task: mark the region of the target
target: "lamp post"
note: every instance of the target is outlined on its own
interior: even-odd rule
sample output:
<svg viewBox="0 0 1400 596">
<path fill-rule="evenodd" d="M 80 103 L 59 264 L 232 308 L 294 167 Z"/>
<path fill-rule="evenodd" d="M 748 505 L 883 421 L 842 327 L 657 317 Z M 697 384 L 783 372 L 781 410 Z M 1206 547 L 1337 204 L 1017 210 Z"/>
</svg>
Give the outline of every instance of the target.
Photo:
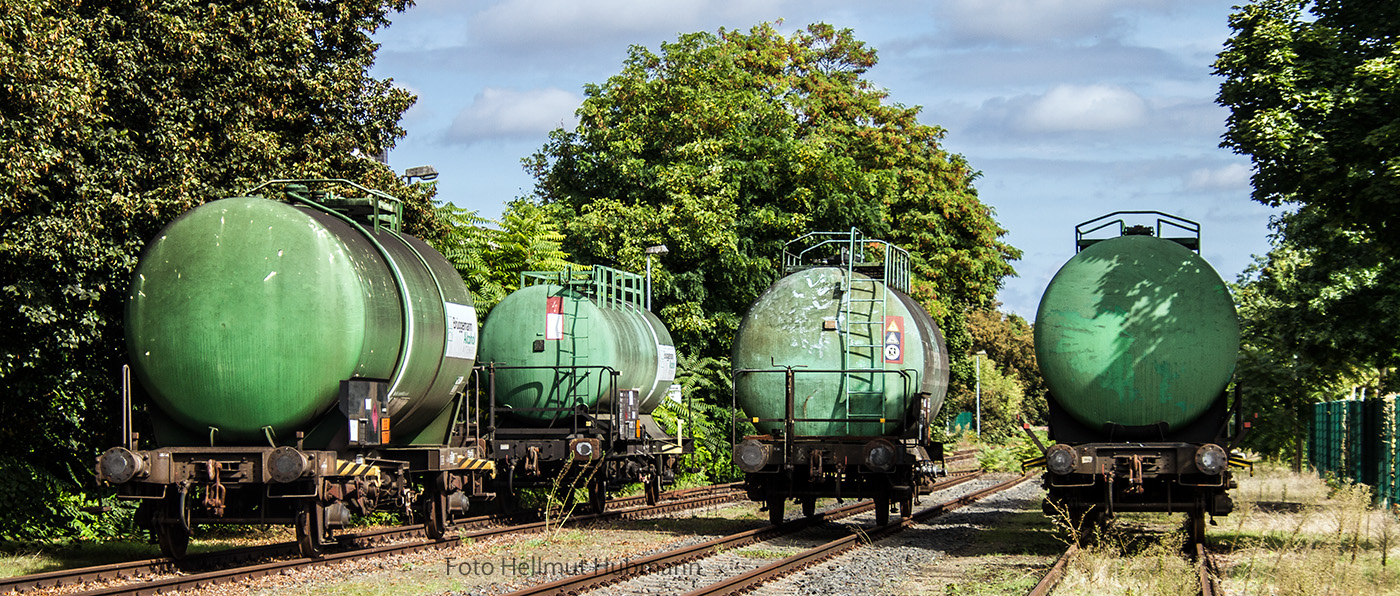
<svg viewBox="0 0 1400 596">
<path fill-rule="evenodd" d="M 645 307 L 647 311 L 651 311 L 652 281 L 652 255 L 666 255 L 669 251 L 667 246 L 663 244 L 649 247 L 645 249 L 646 257 L 646 294 Z"/>
<path fill-rule="evenodd" d="M 981 383 L 980 374 L 980 358 L 987 355 L 985 350 L 980 350 L 974 354 L 976 378 L 976 432 L 979 439 L 981 435 L 981 413 L 980 398 L 981 392 L 980 387 Z"/>
<path fill-rule="evenodd" d="M 403 176 L 405 184 L 412 184 L 415 178 L 422 181 L 434 181 L 438 176 L 438 171 L 431 165 L 424 165 L 408 168 L 405 172 Z"/>
</svg>

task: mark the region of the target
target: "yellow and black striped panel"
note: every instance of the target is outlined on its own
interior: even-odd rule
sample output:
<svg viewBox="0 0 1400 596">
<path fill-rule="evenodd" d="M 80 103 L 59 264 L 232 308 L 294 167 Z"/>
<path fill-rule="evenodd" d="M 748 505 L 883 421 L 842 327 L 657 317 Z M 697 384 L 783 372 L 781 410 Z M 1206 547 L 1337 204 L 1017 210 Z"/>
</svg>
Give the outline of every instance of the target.
<svg viewBox="0 0 1400 596">
<path fill-rule="evenodd" d="M 1241 456 L 1232 454 L 1229 458 L 1229 466 L 1236 468 L 1248 468 L 1253 471 L 1253 462 Z"/>
<path fill-rule="evenodd" d="M 1023 471 L 1030 469 L 1045 467 L 1046 463 L 1046 459 L 1044 455 L 1024 460 L 1021 463 Z"/>
<path fill-rule="evenodd" d="M 471 458 L 466 458 L 457 463 L 457 469 L 462 470 L 474 470 L 487 471 L 494 474 L 495 470 L 495 462 L 491 460 Z"/>
<path fill-rule="evenodd" d="M 353 461 L 343 460 L 337 460 L 334 476 L 378 476 L 380 472 L 378 466 L 357 463 Z"/>
</svg>

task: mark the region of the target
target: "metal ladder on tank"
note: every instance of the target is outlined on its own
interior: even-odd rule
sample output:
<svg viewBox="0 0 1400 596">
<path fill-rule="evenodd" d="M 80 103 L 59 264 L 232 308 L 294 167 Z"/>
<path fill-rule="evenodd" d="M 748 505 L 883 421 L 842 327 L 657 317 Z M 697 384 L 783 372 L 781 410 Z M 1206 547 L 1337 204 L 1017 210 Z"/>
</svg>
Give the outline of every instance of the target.
<svg viewBox="0 0 1400 596">
<path fill-rule="evenodd" d="M 858 232 L 853 229 L 844 274 L 841 313 L 841 317 L 845 324 L 840 333 L 843 345 L 843 385 L 846 414 L 846 432 L 850 434 L 852 421 L 876 423 L 884 417 L 885 374 L 877 372 L 851 372 L 852 369 L 885 370 L 884 345 L 887 293 L 882 279 L 866 276 L 855 278 L 856 263 L 864 260 L 865 251 Z M 875 405 L 878 409 L 873 411 L 863 411 L 857 404 Z M 862 390 L 854 389 L 855 382 L 862 382 L 867 388 Z"/>
<path fill-rule="evenodd" d="M 579 312 L 580 302 L 575 300 L 564 300 L 563 304 L 572 305 L 573 312 L 561 313 L 565 322 L 560 339 L 543 341 L 557 343 L 555 366 L 562 367 L 555 370 L 554 377 L 555 405 L 545 407 L 571 407 L 578 402 L 581 393 L 586 395 L 588 376 L 592 370 L 573 368 L 586 365 L 591 350 L 587 331 L 590 327 Z M 587 295 L 592 283 L 576 280 L 576 272 L 571 269 L 560 272 L 527 272 L 522 274 L 521 287 L 546 283 L 554 283 L 566 289 Z M 560 417 L 556 422 L 568 417 Z"/>
<path fill-rule="evenodd" d="M 564 301 L 572 306 L 573 313 L 562 313 L 566 322 L 560 342 L 558 353 L 560 361 L 555 364 L 562 366 L 587 366 L 590 352 L 590 337 L 587 332 L 591 327 L 580 313 L 581 300 Z M 578 403 L 580 397 L 587 394 L 588 377 L 596 371 L 589 369 L 568 368 L 559 370 L 555 373 L 560 386 L 566 386 L 568 390 L 559 392 L 560 405 L 570 407 Z"/>
</svg>

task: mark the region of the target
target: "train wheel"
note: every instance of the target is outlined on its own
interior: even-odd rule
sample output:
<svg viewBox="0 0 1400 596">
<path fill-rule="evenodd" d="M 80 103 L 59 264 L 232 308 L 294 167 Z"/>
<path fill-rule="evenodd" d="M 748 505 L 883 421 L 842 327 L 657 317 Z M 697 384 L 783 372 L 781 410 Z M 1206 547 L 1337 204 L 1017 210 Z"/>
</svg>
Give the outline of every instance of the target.
<svg viewBox="0 0 1400 596">
<path fill-rule="evenodd" d="M 424 527 L 428 537 L 434 540 L 440 540 L 445 536 L 449 520 L 448 501 L 447 495 L 438 490 L 429 490 Z"/>
<path fill-rule="evenodd" d="M 1188 513 L 1186 523 L 1187 541 L 1187 545 L 1190 546 L 1203 543 L 1206 523 L 1204 511 L 1194 511 Z"/>
<path fill-rule="evenodd" d="M 815 516 L 816 510 L 816 497 L 804 497 L 802 500 L 802 509 L 804 517 L 811 517 Z"/>
<path fill-rule="evenodd" d="M 877 526 L 884 526 L 889 522 L 890 512 L 890 499 L 888 495 L 876 496 L 874 500 L 875 505 L 876 523 Z"/>
<path fill-rule="evenodd" d="M 191 532 L 186 494 L 182 491 L 169 497 L 160 509 L 154 512 L 152 528 L 162 553 L 172 559 L 182 559 L 186 554 Z"/>
<path fill-rule="evenodd" d="M 605 482 L 600 477 L 590 482 L 589 489 L 589 505 L 593 513 L 598 514 L 603 513 L 606 507 L 607 493 Z"/>
<path fill-rule="evenodd" d="M 773 496 L 768 499 L 767 504 L 771 524 L 778 525 L 783 524 L 784 518 L 784 510 L 786 499 L 780 496 Z"/>
<path fill-rule="evenodd" d="M 644 480 L 646 505 L 655 505 L 660 501 L 661 483 L 659 474 L 652 474 Z"/>
<path fill-rule="evenodd" d="M 319 503 L 310 503 L 298 513 L 296 520 L 296 530 L 298 550 L 304 558 L 318 558 L 322 555 L 321 544 L 321 535 L 324 531 L 325 507 Z"/>
</svg>

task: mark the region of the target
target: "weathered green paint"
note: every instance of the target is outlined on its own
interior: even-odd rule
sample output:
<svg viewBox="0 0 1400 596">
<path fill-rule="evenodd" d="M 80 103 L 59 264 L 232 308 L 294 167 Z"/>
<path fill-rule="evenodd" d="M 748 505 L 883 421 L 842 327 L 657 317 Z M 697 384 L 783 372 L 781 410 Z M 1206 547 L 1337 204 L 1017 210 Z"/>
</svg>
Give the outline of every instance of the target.
<svg viewBox="0 0 1400 596">
<path fill-rule="evenodd" d="M 495 378 L 498 405 L 514 409 L 592 407 L 612 408 L 610 373 L 598 367 L 606 367 L 618 372 L 617 390 L 637 389 L 641 398 L 639 412 L 650 413 L 660 403 L 676 374 L 675 345 L 667 329 L 653 314 L 628 303 L 600 306 L 590 297 L 557 284 L 544 283 L 520 288 L 493 307 L 483 326 L 480 362 L 506 366 L 550 367 L 533 369 L 498 369 Z M 560 338 L 551 340 L 546 333 L 547 300 L 558 296 L 561 306 Z M 534 421 L 549 421 L 568 415 L 566 411 L 520 412 L 516 415 Z M 544 350 L 534 351 L 535 341 L 543 342 Z M 573 370 L 564 367 L 586 367 Z"/>
<path fill-rule="evenodd" d="M 1149 425 L 1164 422 L 1177 429 L 1204 413 L 1228 383 L 1233 372 L 1240 343 L 1239 325 L 1231 296 L 1220 277 L 1203 258 L 1173 241 L 1147 236 L 1124 236 L 1091 245 L 1068 261 L 1051 281 L 1040 302 L 1033 331 L 1038 363 L 1053 396 L 1073 417 L 1095 429 L 1109 422 L 1130 426 Z"/>
<path fill-rule="evenodd" d="M 796 366 L 795 381 L 795 418 L 838 419 L 842 422 L 797 422 L 793 432 L 809 436 L 868 436 L 898 433 L 914 422 L 921 397 L 927 396 L 930 417 L 936 415 L 946 394 L 948 367 L 946 348 L 940 330 L 923 309 L 906 296 L 860 273 L 851 274 L 861 281 L 848 284 L 844 268 L 816 267 L 790 274 L 772 285 L 747 312 L 736 335 L 732 355 L 737 403 L 749 417 L 783 419 L 786 413 L 785 366 Z M 902 318 L 902 363 L 887 363 L 883 351 L 884 325 L 864 326 L 843 319 L 843 300 L 858 300 L 850 304 L 853 321 L 896 316 Z M 819 373 L 815 370 L 881 369 L 904 372 L 906 376 L 890 373 Z M 759 422 L 759 432 L 772 433 L 782 429 L 782 422 Z M 881 303 L 860 301 L 883 297 L 883 314 Z M 835 323 L 833 330 L 825 328 L 827 320 Z M 875 422 L 845 422 L 875 418 Z M 842 333 L 850 333 L 843 345 Z M 843 347 L 848 344 L 875 347 Z M 749 368 L 766 372 L 742 372 Z"/>
<path fill-rule="evenodd" d="M 475 349 L 475 314 L 468 291 L 443 258 L 418 240 L 383 230 L 372 234 L 399 270 L 409 297 L 403 301 L 388 262 L 361 231 L 330 214 L 255 197 L 242 197 L 210 202 L 181 216 L 148 245 L 137 268 L 126 310 L 127 344 L 136 374 L 157 408 L 194 435 L 208 439 L 208 427 L 217 427 L 219 442 L 263 442 L 263 427 L 270 426 L 279 440 L 289 440 L 335 407 L 339 381 L 356 376 L 396 381 L 389 410 L 394 438 L 409 437 L 437 419 L 470 370 Z M 448 340 L 447 308 L 469 321 L 470 328 Z M 458 357 L 445 357 L 449 341 L 465 344 L 449 346 Z"/>
</svg>

